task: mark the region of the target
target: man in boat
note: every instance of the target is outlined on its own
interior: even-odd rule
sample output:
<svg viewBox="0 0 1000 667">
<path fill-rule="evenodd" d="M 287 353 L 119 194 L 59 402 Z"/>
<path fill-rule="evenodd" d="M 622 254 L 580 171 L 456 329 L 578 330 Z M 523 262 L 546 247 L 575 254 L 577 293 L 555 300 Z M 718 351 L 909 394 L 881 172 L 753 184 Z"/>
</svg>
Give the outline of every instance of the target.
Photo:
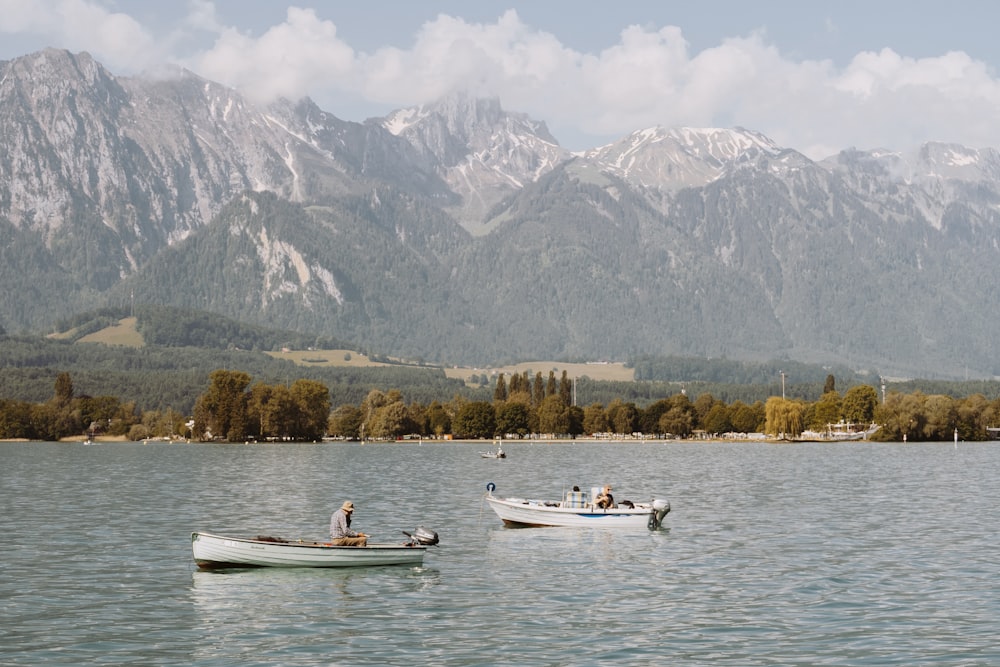
<svg viewBox="0 0 1000 667">
<path fill-rule="evenodd" d="M 352 501 L 344 501 L 340 509 L 334 512 L 331 518 L 330 529 L 331 541 L 334 546 L 366 546 L 368 536 L 364 533 L 351 530 L 351 518 L 354 508 Z"/>
<path fill-rule="evenodd" d="M 614 507 L 614 500 L 611 493 L 612 487 L 608 485 L 605 485 L 602 490 L 595 500 L 595 505 L 600 508 L 605 509 Z"/>
</svg>

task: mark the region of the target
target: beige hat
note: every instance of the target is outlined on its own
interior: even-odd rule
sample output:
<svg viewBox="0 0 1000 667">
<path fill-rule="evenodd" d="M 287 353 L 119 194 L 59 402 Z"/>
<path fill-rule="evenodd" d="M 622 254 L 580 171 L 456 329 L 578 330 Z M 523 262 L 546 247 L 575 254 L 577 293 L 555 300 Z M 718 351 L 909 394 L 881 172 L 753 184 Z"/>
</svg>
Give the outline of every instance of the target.
<svg viewBox="0 0 1000 667">
<path fill-rule="evenodd" d="M 346 501 L 342 504 L 341 509 L 347 511 L 352 511 L 354 510 L 354 506 L 352 502 L 350 501 Z"/>
</svg>

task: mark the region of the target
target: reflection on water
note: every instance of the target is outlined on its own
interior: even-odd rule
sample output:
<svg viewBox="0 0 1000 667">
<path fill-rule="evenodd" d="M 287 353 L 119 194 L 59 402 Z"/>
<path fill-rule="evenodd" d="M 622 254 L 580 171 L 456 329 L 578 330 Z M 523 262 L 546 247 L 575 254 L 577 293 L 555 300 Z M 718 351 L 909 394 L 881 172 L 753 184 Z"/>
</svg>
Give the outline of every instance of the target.
<svg viewBox="0 0 1000 667">
<path fill-rule="evenodd" d="M 1000 540 L 990 520 L 1000 499 L 1000 449 L 992 444 L 882 445 L 875 443 L 812 445 L 634 443 L 592 444 L 509 444 L 507 461 L 481 459 L 476 444 L 179 446 L 163 444 L 103 446 L 0 443 L 0 527 L 7 540 L 0 580 L 0 664 L 276 665 L 680 664 L 753 665 L 999 665 L 1000 602 L 994 593 Z M 346 498 L 356 502 L 355 525 L 380 541 L 404 540 L 402 532 L 423 524 L 439 533 L 442 545 L 429 549 L 423 567 L 198 571 L 191 560 L 190 531 L 312 538 L 325 537 L 330 514 Z M 666 496 L 674 507 L 660 532 L 552 528 L 506 529 L 481 499 L 488 481 L 509 496 L 554 497 L 574 484 L 611 483 L 622 497 Z"/>
<path fill-rule="evenodd" d="M 227 664 L 247 664 L 270 657 L 277 662 L 288 660 L 286 653 L 320 655 L 333 651 L 342 657 L 352 637 L 368 634 L 368 627 L 377 619 L 381 631 L 392 631 L 397 624 L 406 621 L 397 631 L 407 632 L 408 606 L 417 605 L 439 584 L 439 574 L 430 567 L 395 567 L 326 569 L 278 569 L 264 568 L 210 572 L 194 571 L 191 577 L 191 593 L 203 640 L 195 649 L 193 659 L 207 664 L 224 657 Z"/>
</svg>

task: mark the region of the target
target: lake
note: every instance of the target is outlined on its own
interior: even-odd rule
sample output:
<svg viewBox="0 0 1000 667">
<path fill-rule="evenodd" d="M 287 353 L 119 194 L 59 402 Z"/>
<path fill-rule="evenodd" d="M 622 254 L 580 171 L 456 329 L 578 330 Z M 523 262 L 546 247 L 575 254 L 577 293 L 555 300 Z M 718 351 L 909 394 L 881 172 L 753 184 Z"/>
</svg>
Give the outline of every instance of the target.
<svg viewBox="0 0 1000 667">
<path fill-rule="evenodd" d="M 1000 503 L 1000 447 L 995 443 L 878 444 L 650 443 L 507 443 L 505 460 L 479 458 L 493 443 L 414 443 L 400 444 L 345 443 L 248 445 L 0 443 L 0 524 L 5 540 L 0 577 L 0 665 L 593 665 L 1000 665 L 1000 543 L 994 514 Z M 189 551 L 191 531 L 325 539 L 331 513 L 347 498 L 357 505 L 353 525 L 379 541 L 399 541 L 420 524 L 439 533 L 441 545 L 429 549 L 423 567 L 197 571 Z M 506 529 L 482 500 L 490 481 L 500 494 L 553 499 L 576 484 L 584 488 L 610 482 L 618 500 L 667 496 L 673 507 L 660 532 L 547 528 Z"/>
</svg>

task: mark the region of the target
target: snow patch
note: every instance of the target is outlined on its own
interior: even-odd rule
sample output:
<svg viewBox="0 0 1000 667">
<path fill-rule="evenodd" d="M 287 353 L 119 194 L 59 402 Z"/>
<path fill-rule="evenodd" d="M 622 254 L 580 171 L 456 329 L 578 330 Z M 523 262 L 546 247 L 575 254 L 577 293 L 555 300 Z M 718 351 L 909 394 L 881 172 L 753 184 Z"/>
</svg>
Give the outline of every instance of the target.
<svg viewBox="0 0 1000 667">
<path fill-rule="evenodd" d="M 393 114 L 384 121 L 383 126 L 391 133 L 398 136 L 409 127 L 413 125 L 429 115 L 422 107 L 399 110 Z"/>
</svg>

